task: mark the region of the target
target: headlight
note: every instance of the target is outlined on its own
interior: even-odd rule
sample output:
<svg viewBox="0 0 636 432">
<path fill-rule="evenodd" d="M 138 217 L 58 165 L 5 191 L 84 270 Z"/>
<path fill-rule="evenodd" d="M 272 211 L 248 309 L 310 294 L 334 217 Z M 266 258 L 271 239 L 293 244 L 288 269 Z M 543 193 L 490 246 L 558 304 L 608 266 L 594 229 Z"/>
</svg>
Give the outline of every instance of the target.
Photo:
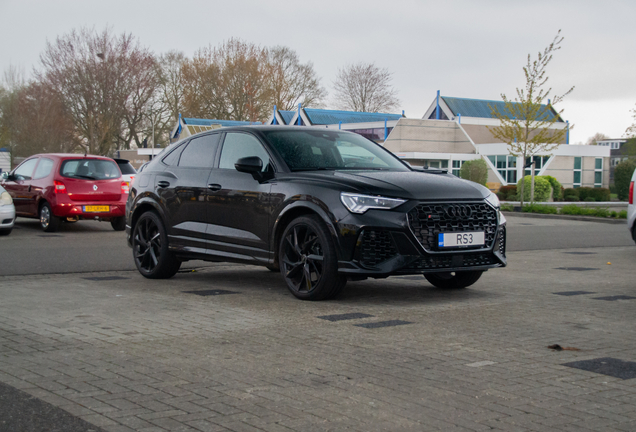
<svg viewBox="0 0 636 432">
<path fill-rule="evenodd" d="M 400 199 L 382 197 L 356 194 L 346 193 L 342 192 L 340 195 L 341 201 L 348 210 L 353 213 L 362 214 L 371 209 L 392 209 L 406 202 L 406 200 Z"/>
<path fill-rule="evenodd" d="M 11 197 L 9 193 L 5 191 L 0 194 L 0 205 L 11 205 L 13 202 Z"/>
<path fill-rule="evenodd" d="M 491 193 L 484 199 L 494 207 L 498 209 L 500 208 L 500 203 L 499 199 L 496 194 L 492 193 Z"/>
</svg>

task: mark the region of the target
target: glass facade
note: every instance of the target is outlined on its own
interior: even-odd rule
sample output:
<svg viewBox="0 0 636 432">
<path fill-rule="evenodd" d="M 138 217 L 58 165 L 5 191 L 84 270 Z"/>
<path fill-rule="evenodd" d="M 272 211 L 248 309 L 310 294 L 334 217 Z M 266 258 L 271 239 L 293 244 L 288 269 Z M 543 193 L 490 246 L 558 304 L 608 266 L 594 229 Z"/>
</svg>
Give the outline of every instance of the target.
<svg viewBox="0 0 636 432">
<path fill-rule="evenodd" d="M 594 187 L 598 188 L 602 187 L 603 169 L 603 159 L 601 158 L 595 158 L 595 164 L 594 183 Z"/>
<path fill-rule="evenodd" d="M 385 139 L 385 131 L 384 127 L 380 128 L 358 129 L 351 129 L 347 131 L 356 133 L 366 138 L 376 142 L 381 141 L 382 143 Z M 394 127 L 387 127 L 387 136 L 390 134 Z"/>
<path fill-rule="evenodd" d="M 487 156 L 491 162 L 495 167 L 497 171 L 504 181 L 508 184 L 515 184 L 517 181 L 517 160 L 516 156 L 504 155 L 499 155 L 495 156 Z"/>
<path fill-rule="evenodd" d="M 532 158 L 528 157 L 527 159 L 526 157 L 526 166 L 530 164 L 533 160 L 535 163 L 535 176 L 539 174 L 540 170 L 544 167 L 548 160 L 549 160 L 550 156 L 533 156 Z M 531 169 L 526 167 L 525 171 L 525 175 L 527 176 L 531 175 Z"/>
<path fill-rule="evenodd" d="M 581 176 L 582 158 L 580 157 L 574 157 L 574 162 L 573 183 L 573 188 L 576 188 L 581 187 Z"/>
</svg>

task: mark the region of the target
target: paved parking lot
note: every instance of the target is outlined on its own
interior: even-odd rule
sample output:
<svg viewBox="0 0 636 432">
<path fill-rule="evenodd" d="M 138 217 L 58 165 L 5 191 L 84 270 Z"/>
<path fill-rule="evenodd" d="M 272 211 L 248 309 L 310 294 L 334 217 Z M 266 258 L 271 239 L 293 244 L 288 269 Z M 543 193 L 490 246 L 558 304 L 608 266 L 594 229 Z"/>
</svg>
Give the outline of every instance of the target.
<svg viewBox="0 0 636 432">
<path fill-rule="evenodd" d="M 636 246 L 622 246 L 513 251 L 508 254 L 510 267 L 487 272 L 475 286 L 458 292 L 434 289 L 421 276 L 350 282 L 340 298 L 327 302 L 301 302 L 290 296 L 279 275 L 257 267 L 212 263 L 166 281 L 148 281 L 134 271 L 0 276 L 0 382 L 72 414 L 77 421 L 71 430 L 142 431 L 481 431 L 636 431 L 636 362 L 636 267 Z M 510 224 L 531 223 L 553 230 L 554 223 L 523 219 Z M 582 239 L 591 224 L 580 223 Z M 569 349 L 559 351 L 547 348 L 554 343 Z"/>
</svg>

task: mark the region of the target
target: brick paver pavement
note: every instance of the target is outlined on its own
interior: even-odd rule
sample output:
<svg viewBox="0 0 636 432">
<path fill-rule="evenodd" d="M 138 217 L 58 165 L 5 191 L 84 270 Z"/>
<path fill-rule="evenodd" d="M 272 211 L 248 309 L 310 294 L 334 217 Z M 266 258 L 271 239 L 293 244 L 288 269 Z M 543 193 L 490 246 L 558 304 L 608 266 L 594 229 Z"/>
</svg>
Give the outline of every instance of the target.
<svg viewBox="0 0 636 432">
<path fill-rule="evenodd" d="M 327 302 L 302 302 L 291 297 L 278 275 L 258 267 L 218 264 L 165 281 L 148 281 L 134 272 L 13 277 L 0 277 L 0 381 L 37 397 L 107 431 L 261 431 L 274 432 L 345 431 L 636 431 L 636 379 L 626 380 L 564 366 L 568 362 L 606 357 L 636 362 L 636 299 L 609 301 L 594 298 L 618 295 L 636 296 L 636 247 L 587 249 L 592 254 L 570 254 L 559 250 L 509 253 L 510 267 L 487 272 L 474 287 L 457 292 L 432 288 L 421 276 L 350 282 L 340 298 Z M 203 297 L 182 291 L 225 290 L 235 293 Z M 319 317 L 353 313 L 367 315 L 330 321 Z M 546 347 L 553 343 L 581 350 L 552 351 Z M 358 326 L 397 320 L 407 322 L 391 326 Z M 567 291 L 585 291 L 589 294 L 555 295 Z"/>
</svg>

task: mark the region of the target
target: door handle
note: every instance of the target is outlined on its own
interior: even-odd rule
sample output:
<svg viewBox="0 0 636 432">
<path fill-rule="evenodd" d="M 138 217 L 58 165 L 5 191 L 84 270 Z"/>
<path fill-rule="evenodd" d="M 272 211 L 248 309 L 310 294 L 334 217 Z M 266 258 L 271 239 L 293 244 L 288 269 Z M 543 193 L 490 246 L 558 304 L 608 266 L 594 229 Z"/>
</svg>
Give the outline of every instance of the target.
<svg viewBox="0 0 636 432">
<path fill-rule="evenodd" d="M 170 183 L 167 181 L 162 180 L 157 182 L 157 185 L 162 188 L 166 188 L 166 187 L 170 186 Z"/>
<path fill-rule="evenodd" d="M 218 191 L 222 189 L 222 186 L 219 184 L 209 184 L 208 187 L 211 191 Z"/>
</svg>

